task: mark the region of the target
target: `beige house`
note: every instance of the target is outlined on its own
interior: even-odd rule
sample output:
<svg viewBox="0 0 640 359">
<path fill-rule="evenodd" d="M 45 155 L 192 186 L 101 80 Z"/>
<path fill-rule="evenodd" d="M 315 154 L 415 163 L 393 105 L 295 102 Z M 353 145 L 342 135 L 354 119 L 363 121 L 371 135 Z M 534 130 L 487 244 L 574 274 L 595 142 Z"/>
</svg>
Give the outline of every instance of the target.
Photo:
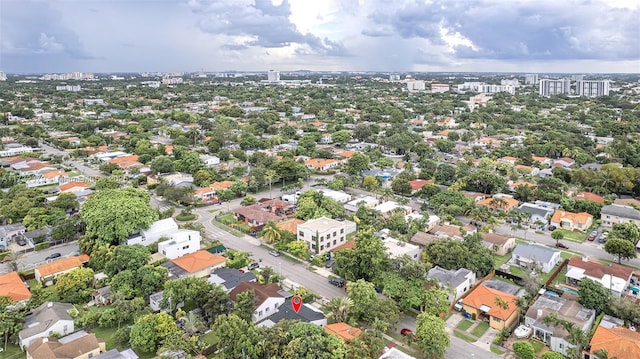
<svg viewBox="0 0 640 359">
<path fill-rule="evenodd" d="M 630 206 L 615 204 L 610 205 L 602 206 L 601 214 L 602 226 L 610 228 L 615 224 L 628 223 L 634 223 L 640 228 L 640 211 Z"/>
<path fill-rule="evenodd" d="M 36 267 L 34 271 L 36 281 L 37 280 L 45 286 L 52 285 L 55 278 L 56 278 L 60 275 L 81 267 L 89 261 L 89 256 L 85 254 L 81 255 L 62 259 Z"/>
<path fill-rule="evenodd" d="M 58 359 L 87 359 L 95 357 L 106 351 L 105 341 L 98 339 L 94 333 L 89 334 L 83 331 L 80 331 L 59 339 L 52 337 L 39 338 L 30 345 L 27 350 L 27 359 L 41 359 L 45 358 Z"/>
<path fill-rule="evenodd" d="M 483 241 L 483 245 L 491 250 L 498 255 L 501 256 L 505 255 L 510 252 L 515 248 L 516 244 L 514 237 L 509 237 L 494 233 L 480 233 Z"/>
</svg>

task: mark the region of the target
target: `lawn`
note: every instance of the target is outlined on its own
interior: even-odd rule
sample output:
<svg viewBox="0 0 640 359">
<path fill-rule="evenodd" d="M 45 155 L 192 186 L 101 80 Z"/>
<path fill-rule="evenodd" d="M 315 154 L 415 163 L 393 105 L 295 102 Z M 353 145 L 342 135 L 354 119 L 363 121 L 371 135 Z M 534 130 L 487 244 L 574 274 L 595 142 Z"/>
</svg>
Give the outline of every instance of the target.
<svg viewBox="0 0 640 359">
<path fill-rule="evenodd" d="M 488 330 L 489 326 L 490 325 L 486 322 L 480 322 L 471 332 L 471 334 L 479 338 Z"/>
<path fill-rule="evenodd" d="M 521 278 L 523 278 L 525 273 L 524 272 L 523 268 L 519 267 L 520 266 L 511 265 L 510 268 L 510 273 Z"/>
<path fill-rule="evenodd" d="M 492 345 L 490 348 L 491 352 L 493 352 L 493 353 L 498 355 L 502 355 L 506 352 L 504 351 L 499 349 Z"/>
<path fill-rule="evenodd" d="M 529 341 L 533 346 L 537 356 L 542 351 L 545 345 L 545 344 L 539 341 L 535 340 L 529 340 Z"/>
<path fill-rule="evenodd" d="M 218 339 L 213 331 L 210 331 L 210 332 L 201 336 L 200 337 L 201 340 L 211 346 L 216 344 L 218 343 Z"/>
<path fill-rule="evenodd" d="M 460 331 L 465 331 L 470 328 L 473 324 L 474 322 L 467 319 L 465 319 L 459 323 L 457 327 L 457 329 L 462 330 Z"/>
<path fill-rule="evenodd" d="M 91 328 L 91 332 L 95 334 L 99 338 L 105 340 L 106 349 L 109 350 L 116 348 L 117 346 L 113 338 L 113 336 L 117 330 L 117 327 L 111 328 L 97 327 L 92 329 Z"/>
<path fill-rule="evenodd" d="M 500 268 L 500 266 L 508 261 L 511 257 L 511 253 L 509 253 L 503 256 L 494 255 L 495 268 Z"/>
<path fill-rule="evenodd" d="M 561 233 L 564 235 L 563 240 L 567 240 L 580 243 L 584 242 L 586 238 L 587 234 L 587 233 L 580 232 L 576 232 L 563 229 L 556 229 Z"/>
<path fill-rule="evenodd" d="M 19 347 L 17 345 L 11 344 L 7 344 L 6 351 L 0 353 L 0 358 L 5 359 L 14 359 L 23 358 L 25 357 L 25 353 L 21 351 Z M 2 344 L 4 344 L 4 341 L 2 341 Z M 4 346 L 0 346 L 1 349 Z"/>
<path fill-rule="evenodd" d="M 470 336 L 458 330 L 454 330 L 454 335 L 459 338 L 464 340 L 470 343 L 473 343 L 477 341 L 476 338 Z"/>
</svg>

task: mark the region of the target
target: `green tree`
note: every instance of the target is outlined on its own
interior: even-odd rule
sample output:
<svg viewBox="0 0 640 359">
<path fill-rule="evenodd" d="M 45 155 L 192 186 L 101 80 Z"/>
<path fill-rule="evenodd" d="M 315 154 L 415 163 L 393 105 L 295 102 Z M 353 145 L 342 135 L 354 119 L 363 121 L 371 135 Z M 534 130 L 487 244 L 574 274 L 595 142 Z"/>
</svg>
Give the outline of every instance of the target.
<svg viewBox="0 0 640 359">
<path fill-rule="evenodd" d="M 372 309 L 376 307 L 378 300 L 376 291 L 373 284 L 364 280 L 360 279 L 354 282 L 350 282 L 347 288 L 347 296 L 353 303 L 353 304 L 349 312 L 353 319 L 358 322 L 372 323 L 376 313 L 373 313 Z"/>
<path fill-rule="evenodd" d="M 616 237 L 609 237 L 605 243 L 603 249 L 608 253 L 617 257 L 618 262 L 620 265 L 622 259 L 628 260 L 637 257 L 636 246 L 630 241 Z"/>
<path fill-rule="evenodd" d="M 77 197 L 74 193 L 66 192 L 62 192 L 64 193 L 59 194 L 55 200 L 51 202 L 50 206 L 56 208 L 66 211 L 74 209 L 79 208 L 79 203 Z"/>
<path fill-rule="evenodd" d="M 82 250 L 87 253 L 91 253 L 95 245 L 103 243 L 117 245 L 130 235 L 150 226 L 158 217 L 158 213 L 150 206 L 150 196 L 145 192 L 131 188 L 108 190 L 99 191 L 86 200 L 82 206 L 81 216 L 86 226 L 85 234 L 81 243 Z"/>
<path fill-rule="evenodd" d="M 593 280 L 584 277 L 580 282 L 578 288 L 578 302 L 587 308 L 596 310 L 599 313 L 607 309 L 610 296 L 609 290 Z"/>
<path fill-rule="evenodd" d="M 12 305 L 13 303 L 8 297 L 0 296 L 0 332 L 4 337 L 3 349 L 6 351 L 9 338 L 17 334 L 22 329 L 22 325 L 24 321 L 25 314 L 21 307 Z"/>
<path fill-rule="evenodd" d="M 263 228 L 261 232 L 260 238 L 261 238 L 269 244 L 272 244 L 277 241 L 281 239 L 281 232 L 277 225 L 275 221 L 268 221 Z"/>
<path fill-rule="evenodd" d="M 411 194 L 412 192 L 412 188 L 409 182 L 406 178 L 398 177 L 392 181 L 391 186 L 392 189 L 395 193 L 406 196 Z"/>
<path fill-rule="evenodd" d="M 626 223 L 622 223 L 614 224 L 608 239 L 615 238 L 623 239 L 629 241 L 635 245 L 640 238 L 640 230 L 636 224 L 631 222 Z"/>
<path fill-rule="evenodd" d="M 553 231 L 552 231 L 551 235 L 552 239 L 554 239 L 556 240 L 556 244 L 558 244 L 560 240 L 564 238 L 564 235 L 562 231 L 558 229 L 557 229 Z"/>
<path fill-rule="evenodd" d="M 103 177 L 97 180 L 95 187 L 96 190 L 112 189 L 116 189 L 120 188 L 120 184 L 115 177 L 111 177 L 107 176 L 108 177 Z"/>
<path fill-rule="evenodd" d="M 443 314 L 447 312 L 449 305 L 448 294 L 446 290 L 436 285 L 432 285 L 424 292 L 423 297 L 423 312 L 438 317 Z"/>
<path fill-rule="evenodd" d="M 230 314 L 234 306 L 233 302 L 227 293 L 222 287 L 218 286 L 214 286 L 209 292 L 206 296 L 206 301 L 202 307 L 203 310 L 206 316 L 214 320 L 217 316 Z"/>
<path fill-rule="evenodd" d="M 378 189 L 380 185 L 378 181 L 375 176 L 370 175 L 368 175 L 364 177 L 362 184 L 363 187 L 369 191 L 374 191 Z"/>
<path fill-rule="evenodd" d="M 354 304 L 353 300 L 351 298 L 338 296 L 339 297 L 333 297 L 326 305 L 327 310 L 329 311 L 329 315 L 334 322 L 346 322 L 349 316 L 349 313 Z"/>
<path fill-rule="evenodd" d="M 542 353 L 541 359 L 565 359 L 564 355 L 563 355 L 560 353 L 552 351 L 548 351 L 543 354 Z M 604 358 L 599 357 L 599 358 L 604 359 Z"/>
<path fill-rule="evenodd" d="M 119 272 L 127 269 L 136 270 L 148 263 L 151 258 L 151 253 L 147 247 L 140 245 L 128 245 L 126 246 L 121 246 L 115 247 L 112 251 L 107 254 L 107 258 L 96 258 L 96 260 L 104 260 L 104 265 L 94 269 L 103 270 L 109 277 Z"/>
<path fill-rule="evenodd" d="M 94 272 L 91 268 L 78 268 L 61 275 L 56 278 L 55 289 L 58 296 L 62 301 L 78 304 L 88 302 L 91 296 L 93 290 Z"/>
<path fill-rule="evenodd" d="M 224 358 L 256 358 L 261 357 L 261 351 L 259 346 L 260 340 L 257 329 L 249 322 L 234 314 L 228 315 L 221 315 L 217 317 L 211 328 L 218 340 L 217 346 Z"/>
<path fill-rule="evenodd" d="M 532 344 L 526 341 L 519 341 L 513 343 L 513 349 L 517 359 L 535 359 L 536 355 L 535 349 Z"/>
<path fill-rule="evenodd" d="M 450 343 L 450 338 L 445 329 L 444 320 L 425 312 L 418 315 L 416 327 L 416 335 L 417 343 L 421 351 L 428 357 L 434 359 L 439 359 L 444 358 L 446 350 Z"/>
<path fill-rule="evenodd" d="M 355 239 L 355 248 L 351 250 L 340 250 L 335 253 L 335 262 L 334 269 L 335 273 L 348 280 L 353 281 L 360 279 L 367 281 L 373 281 L 381 278 L 383 274 L 388 268 L 389 262 L 386 252 L 386 249 L 380 240 L 369 230 L 360 230 Z"/>
<path fill-rule="evenodd" d="M 238 294 L 235 303 L 235 308 L 233 313 L 243 320 L 250 322 L 252 321 L 253 314 L 256 308 L 257 302 L 257 296 L 253 290 L 249 290 Z"/>
<path fill-rule="evenodd" d="M 360 175 L 363 170 L 369 169 L 370 163 L 370 158 L 365 154 L 357 152 L 352 155 L 347 162 L 346 172 L 352 175 Z"/>
<path fill-rule="evenodd" d="M 165 173 L 172 173 L 174 170 L 174 165 L 173 161 L 170 157 L 166 156 L 157 156 L 151 163 L 150 167 L 153 172 L 158 174 Z"/>
<path fill-rule="evenodd" d="M 134 324 L 131 329 L 130 336 L 130 345 L 136 350 L 147 353 L 155 353 L 158 347 L 162 345 L 165 339 L 173 333 L 178 332 L 179 330 L 173 318 L 168 314 L 164 312 L 160 312 L 156 314 L 148 314 L 139 318 Z"/>
</svg>

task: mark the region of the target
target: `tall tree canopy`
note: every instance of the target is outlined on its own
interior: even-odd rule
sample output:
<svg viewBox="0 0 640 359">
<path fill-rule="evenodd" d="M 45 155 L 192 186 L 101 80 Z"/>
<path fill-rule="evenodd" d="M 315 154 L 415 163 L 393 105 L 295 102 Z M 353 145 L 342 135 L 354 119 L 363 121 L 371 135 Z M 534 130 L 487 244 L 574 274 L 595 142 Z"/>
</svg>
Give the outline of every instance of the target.
<svg viewBox="0 0 640 359">
<path fill-rule="evenodd" d="M 109 244 L 118 245 L 130 235 L 148 227 L 158 219 L 158 213 L 150 206 L 150 197 L 148 193 L 132 188 L 123 189 L 108 189 L 99 191 L 83 203 L 82 210 L 82 218 L 86 225 L 86 231 L 81 245 L 84 252 L 91 253 L 96 244 Z"/>
</svg>

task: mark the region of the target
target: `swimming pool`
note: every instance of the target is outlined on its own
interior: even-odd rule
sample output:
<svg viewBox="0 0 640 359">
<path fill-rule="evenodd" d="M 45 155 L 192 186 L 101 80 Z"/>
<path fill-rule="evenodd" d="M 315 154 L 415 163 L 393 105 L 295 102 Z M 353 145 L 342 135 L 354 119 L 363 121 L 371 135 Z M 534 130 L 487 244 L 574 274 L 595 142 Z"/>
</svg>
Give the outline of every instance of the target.
<svg viewBox="0 0 640 359">
<path fill-rule="evenodd" d="M 550 296 L 559 297 L 559 294 L 553 291 L 549 290 L 548 290 L 544 292 L 544 294 Z"/>
<path fill-rule="evenodd" d="M 563 286 L 561 286 L 560 289 L 571 294 L 578 296 L 578 292 L 575 290 L 571 288 Z"/>
</svg>

